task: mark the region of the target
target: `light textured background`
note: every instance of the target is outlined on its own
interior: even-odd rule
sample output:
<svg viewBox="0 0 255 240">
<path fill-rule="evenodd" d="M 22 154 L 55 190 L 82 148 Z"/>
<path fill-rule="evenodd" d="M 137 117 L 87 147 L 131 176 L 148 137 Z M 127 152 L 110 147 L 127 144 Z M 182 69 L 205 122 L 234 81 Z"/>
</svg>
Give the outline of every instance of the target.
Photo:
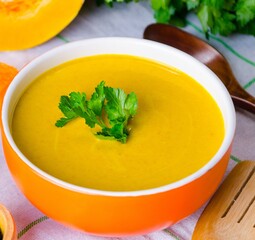
<svg viewBox="0 0 255 240">
<path fill-rule="evenodd" d="M 140 3 L 120 4 L 111 9 L 105 6 L 98 8 L 94 5 L 94 0 L 88 0 L 85 4 L 77 18 L 59 35 L 51 40 L 35 48 L 24 51 L 0 52 L 0 61 L 21 68 L 32 60 L 37 56 L 52 48 L 66 43 L 66 41 L 72 41 L 90 38 L 112 36 L 118 36 L 142 38 L 144 29 L 149 24 L 154 22 L 152 11 L 147 1 Z M 15 219 L 17 226 L 20 240 L 44 240 L 48 239 L 57 240 L 77 239 L 92 240 L 106 239 L 101 237 L 94 237 L 65 227 L 47 218 L 27 201 L 17 188 L 10 175 L 4 160 L 2 150 L 0 150 L 0 202 L 4 203 L 11 211 Z M 255 37 L 237 34 L 227 38 L 216 36 L 212 36 L 209 43 L 218 49 L 228 60 L 236 77 L 242 86 L 246 87 L 247 91 L 255 96 Z M 255 115 L 237 108 L 237 125 L 236 134 L 234 140 L 233 150 L 226 175 L 239 161 L 247 159 L 255 160 Z M 147 235 L 125 238 L 109 238 L 114 240 L 118 239 L 135 240 L 152 239 L 150 240 L 181 239 L 187 240 L 191 239 L 192 233 L 197 220 L 203 208 L 177 224 L 164 231 L 155 232 Z M 194 15 L 189 15 L 189 25 L 184 29 L 204 39 L 204 35 L 200 32 L 201 28 L 199 23 Z"/>
</svg>

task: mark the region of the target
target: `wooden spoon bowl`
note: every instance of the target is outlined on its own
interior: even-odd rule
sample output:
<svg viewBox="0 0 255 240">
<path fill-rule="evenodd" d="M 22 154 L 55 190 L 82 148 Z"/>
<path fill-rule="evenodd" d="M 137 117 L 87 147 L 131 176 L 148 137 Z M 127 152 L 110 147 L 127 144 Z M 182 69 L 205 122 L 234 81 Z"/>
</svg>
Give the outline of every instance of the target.
<svg viewBox="0 0 255 240">
<path fill-rule="evenodd" d="M 254 199 L 255 190 L 254 186 L 255 182 L 255 162 L 246 160 L 236 165 L 224 181 L 204 210 L 197 223 L 193 235 L 192 240 L 199 240 L 203 239 L 210 240 L 236 240 L 240 239 L 249 240 L 255 240 L 255 197 Z"/>
<path fill-rule="evenodd" d="M 204 41 L 190 34 L 175 27 L 169 25 L 161 24 L 152 24 L 145 29 L 144 36 L 145 39 L 153 40 L 162 43 L 169 45 L 185 52 L 192 56 L 204 64 L 209 68 L 217 75 L 227 88 L 232 98 L 235 105 L 246 110 L 250 112 L 255 113 L 255 98 L 248 93 L 243 89 L 235 78 L 229 65 L 226 59 L 214 48 Z"/>
</svg>

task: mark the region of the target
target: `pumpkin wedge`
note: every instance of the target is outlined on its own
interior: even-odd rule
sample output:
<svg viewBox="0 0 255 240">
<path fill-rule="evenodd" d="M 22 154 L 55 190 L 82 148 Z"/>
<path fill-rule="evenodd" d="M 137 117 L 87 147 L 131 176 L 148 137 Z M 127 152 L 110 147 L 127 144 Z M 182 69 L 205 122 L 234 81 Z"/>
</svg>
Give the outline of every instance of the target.
<svg viewBox="0 0 255 240">
<path fill-rule="evenodd" d="M 19 71 L 15 68 L 4 63 L 1 63 L 0 61 L 0 111 L 1 113 L 2 103 L 6 90 L 10 84 L 11 82 L 18 72 Z M 0 130 L 1 128 L 1 120 L 0 122 Z"/>
<path fill-rule="evenodd" d="M 77 15 L 84 1 L 85 0 L 0 0 L 0 51 L 5 50 L 18 50 L 30 48 L 40 44 L 48 40 L 57 34 L 69 24 Z"/>
<path fill-rule="evenodd" d="M 15 223 L 9 211 L 1 204 L 0 205 L 0 230 L 1 234 L 0 235 L 0 239 L 7 240 L 17 240 L 17 233 Z"/>
</svg>

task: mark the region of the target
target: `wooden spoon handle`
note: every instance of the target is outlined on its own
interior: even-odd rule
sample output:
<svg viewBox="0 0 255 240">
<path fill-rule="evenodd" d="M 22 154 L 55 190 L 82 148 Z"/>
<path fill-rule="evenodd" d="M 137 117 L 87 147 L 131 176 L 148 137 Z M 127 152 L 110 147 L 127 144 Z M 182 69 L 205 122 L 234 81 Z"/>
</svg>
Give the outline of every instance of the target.
<svg viewBox="0 0 255 240">
<path fill-rule="evenodd" d="M 230 93 L 235 106 L 237 106 L 250 112 L 255 114 L 255 98 L 247 92 L 238 84 L 238 86 L 236 83 L 228 87 L 228 89 Z"/>
<path fill-rule="evenodd" d="M 231 96 L 235 106 L 239 107 L 248 111 L 255 114 L 255 98 L 246 91 L 245 90 L 239 83 L 234 76 L 230 66 L 228 63 L 220 53 L 217 53 L 217 55 L 214 55 L 213 60 L 209 61 L 207 63 L 203 63 L 214 72 L 224 84 L 228 90 Z"/>
<path fill-rule="evenodd" d="M 255 114 L 255 98 L 245 91 L 239 84 L 237 80 L 236 80 L 228 63 L 222 54 L 221 54 L 214 48 L 204 41 L 184 31 L 172 26 L 163 24 L 152 24 L 147 27 L 144 32 L 144 38 L 147 39 L 163 43 L 176 48 L 185 52 L 192 56 L 204 64 L 214 72 L 226 86 L 232 98 L 235 105 L 248 111 Z"/>
<path fill-rule="evenodd" d="M 255 113 L 255 98 L 246 91 L 245 90 L 239 83 L 236 79 L 232 72 L 231 68 L 228 62 L 224 62 L 224 68 L 222 68 L 223 64 L 223 56 L 219 58 L 220 54 L 218 57 L 214 57 L 214 61 L 209 62 L 205 64 L 205 65 L 213 71 L 222 81 L 225 85 L 229 92 L 231 96 L 235 106 L 239 107 L 248 111 L 252 113 Z"/>
<path fill-rule="evenodd" d="M 235 106 L 237 106 L 250 112 L 255 114 L 255 103 L 250 102 L 252 101 L 247 101 L 246 99 L 234 96 L 231 96 Z"/>
</svg>

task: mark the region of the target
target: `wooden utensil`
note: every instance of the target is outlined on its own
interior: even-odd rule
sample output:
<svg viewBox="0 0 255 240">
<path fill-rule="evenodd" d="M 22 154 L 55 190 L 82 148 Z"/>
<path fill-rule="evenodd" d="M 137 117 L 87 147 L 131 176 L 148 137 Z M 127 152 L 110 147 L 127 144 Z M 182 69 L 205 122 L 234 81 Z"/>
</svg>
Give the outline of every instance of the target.
<svg viewBox="0 0 255 240">
<path fill-rule="evenodd" d="M 145 29 L 144 36 L 145 39 L 153 40 L 159 42 L 172 46 L 185 52 L 191 55 L 211 69 L 221 80 L 225 85 L 230 93 L 232 98 L 235 105 L 253 113 L 255 113 L 255 98 L 248 93 L 240 86 L 238 82 L 235 78 L 227 61 L 217 50 L 204 41 L 190 34 L 175 27 L 169 25 L 161 24 L 152 24 Z"/>
<path fill-rule="evenodd" d="M 243 161 L 234 168 L 217 191 L 205 209 L 198 221 L 193 234 L 192 240 L 199 240 L 203 239 L 210 240 L 255 240 L 255 161 Z"/>
<path fill-rule="evenodd" d="M 10 213 L 4 206 L 0 204 L 0 230 L 3 238 L 1 239 L 6 240 L 17 240 L 17 236 L 15 224 L 13 219 Z"/>
</svg>

